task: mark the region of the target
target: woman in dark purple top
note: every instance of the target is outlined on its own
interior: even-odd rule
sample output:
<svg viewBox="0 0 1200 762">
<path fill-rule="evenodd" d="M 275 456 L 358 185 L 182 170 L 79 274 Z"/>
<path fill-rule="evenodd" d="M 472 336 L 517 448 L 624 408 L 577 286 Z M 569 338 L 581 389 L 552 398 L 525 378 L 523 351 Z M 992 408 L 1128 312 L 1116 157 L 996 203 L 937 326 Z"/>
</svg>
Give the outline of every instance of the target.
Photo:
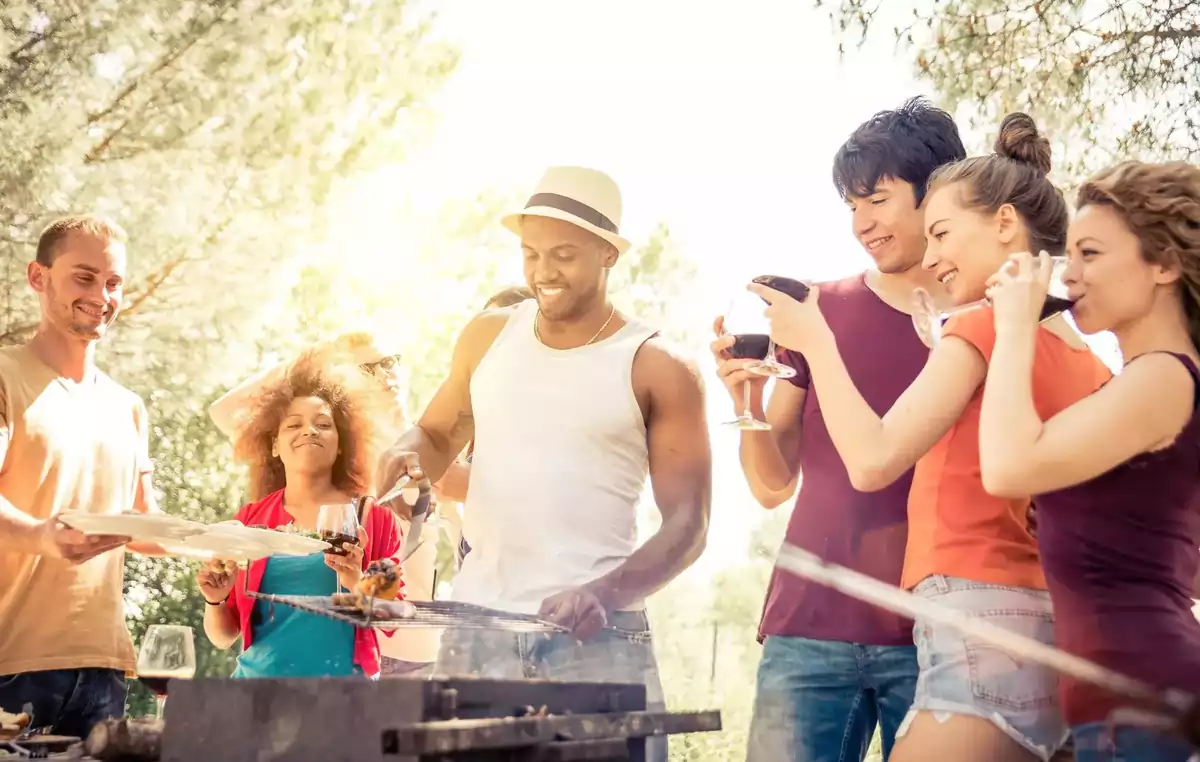
<svg viewBox="0 0 1200 762">
<path fill-rule="evenodd" d="M 1200 371 L 1200 168 L 1181 163 L 1155 164 L 1128 162 L 1094 176 L 1081 187 L 1069 236 L 1069 267 L 1065 277 L 1077 326 L 1087 335 L 1112 330 L 1126 359 L 1124 370 L 1099 391 L 1043 423 L 1031 400 L 1030 369 L 1036 320 L 1051 275 L 1046 256 L 1017 255 L 991 280 L 997 339 L 988 373 L 981 415 L 980 444 L 983 484 L 995 495 L 1037 494 L 1039 544 L 1056 615 L 1056 640 L 1063 649 L 1157 686 L 1200 693 L 1200 625 L 1192 613 L 1191 593 L 1200 563 Z M 1063 678 L 1060 682 L 1061 707 L 1072 728 L 1077 760 L 1188 760 L 1191 751 L 1182 741 L 1130 728 L 1109 729 L 1105 720 L 1121 700 L 1093 686 Z"/>
</svg>

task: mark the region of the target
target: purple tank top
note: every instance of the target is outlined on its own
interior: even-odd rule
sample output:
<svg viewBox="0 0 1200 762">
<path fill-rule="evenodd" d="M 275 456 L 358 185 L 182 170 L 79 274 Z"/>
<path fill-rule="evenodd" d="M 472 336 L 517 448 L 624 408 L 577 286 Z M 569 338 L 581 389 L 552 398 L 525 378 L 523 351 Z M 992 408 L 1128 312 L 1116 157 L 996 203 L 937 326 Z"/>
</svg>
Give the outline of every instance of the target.
<svg viewBox="0 0 1200 762">
<path fill-rule="evenodd" d="M 807 364 L 801 355 L 786 350 L 780 359 L 798 370 L 791 383 L 807 390 L 802 412 L 801 485 L 786 533 L 786 541 L 831 561 L 896 585 L 900 580 L 907 537 L 907 501 L 912 478 L 912 469 L 884 490 L 868 493 L 855 490 L 822 417 L 819 388 L 811 385 Z M 819 306 L 832 331 L 849 374 L 867 403 L 880 415 L 885 414 L 919 374 L 930 352 L 918 338 L 911 317 L 884 303 L 866 284 L 863 274 L 821 286 Z M 760 628 L 760 637 L 779 635 L 877 645 L 913 645 L 911 621 L 816 583 L 776 569 L 772 575 Z"/>
<path fill-rule="evenodd" d="M 1140 455 L 1085 483 L 1036 497 L 1039 546 L 1055 613 L 1056 642 L 1060 648 L 1160 687 L 1172 687 L 1200 693 L 1200 624 L 1192 614 L 1191 594 L 1200 562 L 1200 416 L 1196 411 L 1175 442 L 1162 450 Z M 1119 701 L 1092 685 L 1065 678 L 1060 680 L 1060 696 L 1065 717 L 1071 725 L 1104 720 Z M 1200 372 L 1188 356 L 1171 354 L 1189 368 L 1200 404 Z"/>
</svg>

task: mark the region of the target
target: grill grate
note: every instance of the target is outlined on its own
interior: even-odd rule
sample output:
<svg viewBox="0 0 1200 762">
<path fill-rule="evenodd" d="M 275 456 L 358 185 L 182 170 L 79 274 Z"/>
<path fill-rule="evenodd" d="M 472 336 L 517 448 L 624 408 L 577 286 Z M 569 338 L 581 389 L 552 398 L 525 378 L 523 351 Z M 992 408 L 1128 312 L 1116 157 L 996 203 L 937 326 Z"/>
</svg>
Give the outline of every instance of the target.
<svg viewBox="0 0 1200 762">
<path fill-rule="evenodd" d="M 304 596 L 274 595 L 249 592 L 249 597 L 273 604 L 281 604 L 348 623 L 360 628 L 370 628 L 385 631 L 413 628 L 484 629 L 523 633 L 544 633 L 555 634 L 568 633 L 569 629 L 534 616 L 503 611 L 472 604 L 452 601 L 406 601 L 402 603 L 412 616 L 385 617 L 391 602 L 375 601 L 372 616 L 354 608 L 335 606 L 329 596 Z M 634 632 L 609 626 L 606 631 L 637 643 L 649 637 L 648 633 Z"/>
<path fill-rule="evenodd" d="M 251 594 L 251 597 L 274 604 L 282 604 L 351 624 L 357 627 L 390 630 L 409 628 L 446 628 L 495 629 L 516 632 L 537 632 L 558 633 L 567 632 L 565 628 L 532 616 L 510 613 L 464 603 L 445 601 L 408 601 L 412 616 L 388 618 L 380 617 L 388 609 L 385 602 L 375 601 L 373 616 L 351 607 L 334 606 L 329 596 L 300 596 Z"/>
</svg>

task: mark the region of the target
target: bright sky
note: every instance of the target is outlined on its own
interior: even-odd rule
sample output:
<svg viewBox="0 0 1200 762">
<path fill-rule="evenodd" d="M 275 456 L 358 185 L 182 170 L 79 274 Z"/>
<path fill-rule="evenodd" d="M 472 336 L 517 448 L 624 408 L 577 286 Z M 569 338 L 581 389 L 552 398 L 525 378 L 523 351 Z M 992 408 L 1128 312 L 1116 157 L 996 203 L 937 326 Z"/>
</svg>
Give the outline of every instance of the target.
<svg viewBox="0 0 1200 762">
<path fill-rule="evenodd" d="M 871 263 L 852 238 L 849 217 L 830 181 L 831 156 L 852 129 L 875 112 L 930 90 L 911 81 L 907 62 L 895 54 L 888 34 L 841 62 L 827 12 L 797 0 L 720 2 L 605 0 L 457 0 L 439 3 L 438 31 L 463 51 L 460 66 L 434 104 L 440 118 L 428 141 L 400 165 L 385 168 L 362 185 L 357 208 L 363 216 L 377 213 L 384 199 L 401 197 L 431 215 L 448 199 L 469 198 L 490 186 L 527 191 L 548 164 L 580 164 L 603 169 L 619 181 L 624 197 L 623 233 L 637 244 L 662 220 L 702 270 L 696 303 L 683 307 L 708 319 L 728 306 L 732 286 L 766 271 L 819 280 L 860 271 Z M 748 533 L 766 514 L 748 496 L 737 461 L 736 432 L 716 424 L 733 416 L 731 403 L 716 379 L 710 358 L 702 358 L 710 389 L 715 475 L 714 517 L 708 551 L 696 572 L 704 573 L 745 558 Z M 507 272 L 520 282 L 519 251 L 514 244 Z"/>
</svg>

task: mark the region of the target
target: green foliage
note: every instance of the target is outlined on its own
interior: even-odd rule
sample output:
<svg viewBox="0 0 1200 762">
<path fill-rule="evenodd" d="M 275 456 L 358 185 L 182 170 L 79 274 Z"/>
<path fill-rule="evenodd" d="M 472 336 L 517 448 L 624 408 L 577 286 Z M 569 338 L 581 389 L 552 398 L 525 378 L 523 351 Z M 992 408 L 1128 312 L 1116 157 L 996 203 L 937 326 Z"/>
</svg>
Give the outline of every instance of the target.
<svg viewBox="0 0 1200 762">
<path fill-rule="evenodd" d="M 294 350 L 303 338 L 289 325 L 271 321 L 271 307 L 288 295 L 287 268 L 322 231 L 325 204 L 338 179 L 399 156 L 423 128 L 422 101 L 441 84 L 456 62 L 456 53 L 429 40 L 427 21 L 414 18 L 405 2 L 353 0 L 136 0 L 81 4 L 67 0 L 8 0 L 0 8 L 0 204 L 0 344 L 26 340 L 37 323 L 37 305 L 24 283 L 24 269 L 41 226 L 53 215 L 85 210 L 109 213 L 130 231 L 130 277 L 120 327 L 103 346 L 100 362 L 110 373 L 144 396 L 151 412 L 156 488 L 165 511 L 205 522 L 227 518 L 241 502 L 242 471 L 232 463 L 229 446 L 204 412 L 218 387 L 243 376 L 275 352 Z M 197 629 L 199 674 L 229 674 L 232 656 L 211 650 L 200 629 L 203 606 L 187 563 L 129 556 L 126 568 L 130 626 L 137 641 L 149 623 L 188 623 Z M 302 276 L 291 301 L 306 306 L 320 284 Z M 147 694 L 134 687 L 132 711 L 148 711 Z M 305 315 L 311 332 L 318 329 L 322 313 Z"/>
<path fill-rule="evenodd" d="M 170 353 L 160 338 L 195 340 L 187 371 L 194 382 L 224 353 L 217 342 L 258 309 L 280 283 L 274 276 L 321 227 L 320 210 L 335 179 L 400 153 L 424 117 L 417 104 L 441 83 L 456 62 L 453 52 L 427 41 L 426 23 L 412 19 L 404 2 L 237 0 L 131 0 L 119 3 L 13 0 L 0 9 L 0 185 L 0 254 L 5 270 L 0 342 L 25 339 L 36 322 L 36 304 L 23 286 L 22 271 L 39 228 L 52 215 L 79 210 L 108 211 L 131 231 L 131 281 L 126 294 L 125 330 L 111 348 L 122 371 L 140 372 L 150 352 Z"/>
<path fill-rule="evenodd" d="M 952 109 L 963 103 L 974 111 L 973 124 L 995 129 L 1004 114 L 1017 109 L 1034 115 L 1058 141 L 1055 155 L 1067 159 L 1066 175 L 1075 177 L 1124 157 L 1194 159 L 1200 151 L 1200 6 L 1186 0 L 1151 0 L 1147 2 L 1060 0 L 949 0 L 901 10 L 894 1 L 887 4 L 887 20 L 880 0 L 840 0 L 831 14 L 841 31 L 862 33 L 895 20 L 893 32 L 897 45 L 913 58 L 917 75 L 933 84 Z"/>
<path fill-rule="evenodd" d="M 703 338 L 705 326 L 695 323 L 687 309 L 689 292 L 694 286 L 699 272 L 695 261 L 688 258 L 672 238 L 669 228 L 664 224 L 659 224 L 644 244 L 630 249 L 620 260 L 610 276 L 609 289 L 617 306 L 646 323 L 659 328 L 668 340 L 690 348 Z"/>
</svg>

